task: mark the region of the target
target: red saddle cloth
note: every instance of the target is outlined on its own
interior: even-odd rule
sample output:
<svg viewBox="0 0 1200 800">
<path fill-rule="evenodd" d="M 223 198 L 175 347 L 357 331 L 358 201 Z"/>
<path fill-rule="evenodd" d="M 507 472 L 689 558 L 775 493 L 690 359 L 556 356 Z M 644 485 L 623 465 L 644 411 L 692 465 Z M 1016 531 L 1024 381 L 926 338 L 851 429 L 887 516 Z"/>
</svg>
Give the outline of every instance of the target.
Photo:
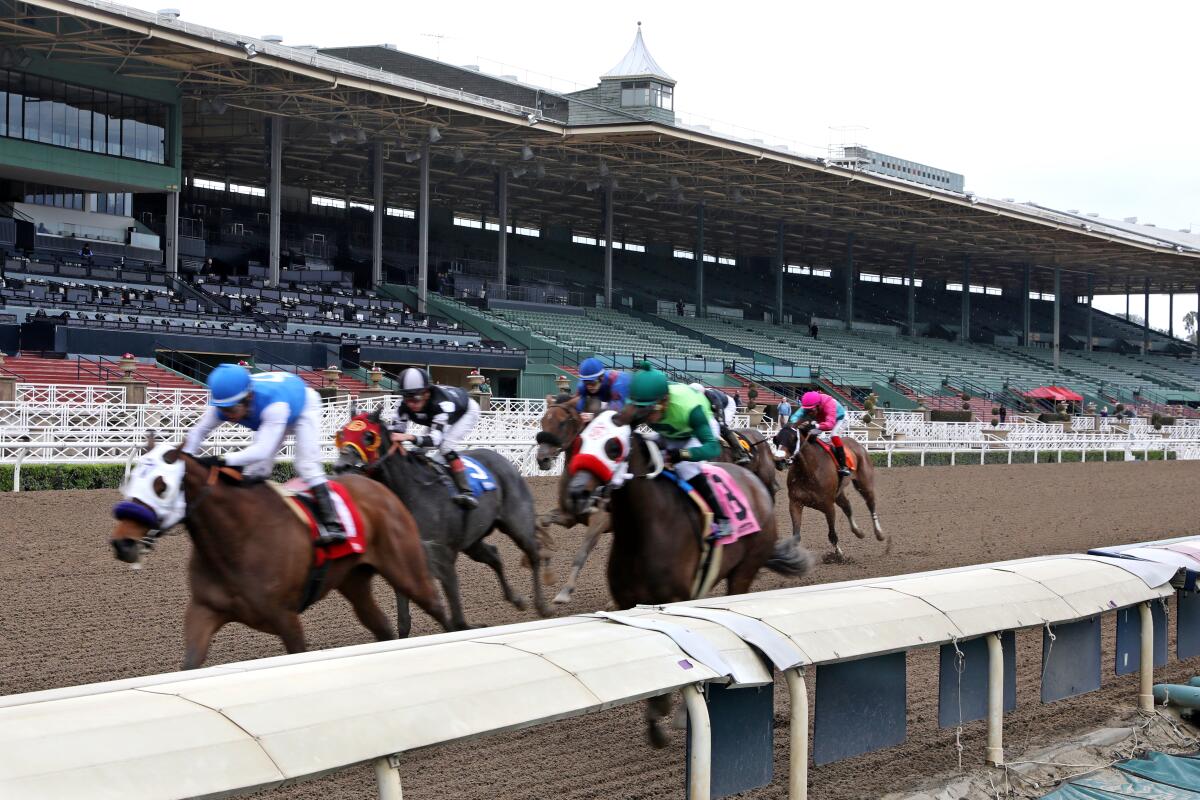
<svg viewBox="0 0 1200 800">
<path fill-rule="evenodd" d="M 324 547 L 314 547 L 314 567 L 319 567 L 328 561 L 336 560 L 354 554 L 360 554 L 365 551 L 365 542 L 363 538 L 364 525 L 358 509 L 348 491 L 340 484 L 330 480 L 327 484 L 331 490 L 331 498 L 347 535 L 346 542 Z M 314 541 L 321 535 L 310 491 L 303 482 L 297 479 L 287 483 L 284 487 L 289 493 L 286 498 L 294 504 L 308 523 L 311 537 Z"/>
<path fill-rule="evenodd" d="M 847 466 L 852 472 L 857 470 L 857 460 L 853 452 L 848 448 L 844 448 Z M 836 463 L 836 456 L 833 447 L 821 439 L 814 437 L 814 439 Z"/>
</svg>

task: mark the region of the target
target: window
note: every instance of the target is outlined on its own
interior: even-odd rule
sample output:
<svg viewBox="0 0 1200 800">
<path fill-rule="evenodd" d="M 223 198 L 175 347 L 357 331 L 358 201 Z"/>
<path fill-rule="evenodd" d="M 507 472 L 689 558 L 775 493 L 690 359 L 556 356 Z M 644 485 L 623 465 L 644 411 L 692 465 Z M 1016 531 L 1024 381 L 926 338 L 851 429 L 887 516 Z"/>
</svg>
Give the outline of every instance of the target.
<svg viewBox="0 0 1200 800">
<path fill-rule="evenodd" d="M 266 197 L 266 192 L 265 188 L 247 185 L 228 183 L 228 191 L 232 193 L 241 194 L 258 197 Z M 341 204 L 336 207 L 342 208 L 346 207 L 344 201 L 339 200 L 334 202 Z"/>
<path fill-rule="evenodd" d="M 829 268 L 815 268 L 815 267 L 810 270 L 813 277 L 830 277 L 833 271 Z"/>
<path fill-rule="evenodd" d="M 649 107 L 673 110 L 673 87 L 654 81 L 623 81 L 621 85 L 621 107 Z"/>
<path fill-rule="evenodd" d="M 540 237 L 540 229 L 518 226 L 513 229 L 514 234 L 532 237 Z"/>
<path fill-rule="evenodd" d="M 596 238 L 578 235 L 572 235 L 572 242 L 578 244 L 596 245 L 598 243 Z"/>
<path fill-rule="evenodd" d="M 344 209 L 346 208 L 346 202 L 340 199 L 317 195 L 311 195 L 311 204 L 317 206 Z M 233 184 L 230 184 L 230 190 L 233 191 Z"/>
<path fill-rule="evenodd" d="M 795 264 L 787 264 L 785 267 L 785 272 L 789 274 L 810 275 L 811 271 L 809 267 Z"/>
<path fill-rule="evenodd" d="M 963 285 L 960 283 L 946 283 L 946 291 L 961 292 L 963 289 Z"/>
<path fill-rule="evenodd" d="M 415 219 L 415 211 L 410 209 L 401 208 L 387 207 L 386 210 L 386 215 L 400 218 Z"/>
<path fill-rule="evenodd" d="M 986 287 L 985 292 L 987 295 L 991 295 L 996 296 L 1002 295 L 1002 289 L 999 287 Z"/>
<path fill-rule="evenodd" d="M 637 244 L 625 242 L 625 248 L 627 251 L 638 252 L 642 252 L 644 253 L 646 249 L 644 245 Z"/>
<path fill-rule="evenodd" d="M 905 285 L 905 279 L 898 276 L 883 276 L 881 280 L 882 284 L 899 285 Z"/>
<path fill-rule="evenodd" d="M 477 229 L 482 229 L 483 225 L 481 220 L 458 216 L 454 216 L 453 220 L 453 224 L 457 226 L 472 228 Z"/>
<path fill-rule="evenodd" d="M 881 276 L 877 274 L 865 273 L 859 273 L 858 279 L 863 282 L 877 283 L 881 283 Z"/>
<path fill-rule="evenodd" d="M 736 265 L 736 259 L 729 257 L 717 257 L 717 263 L 723 265 Z"/>
<path fill-rule="evenodd" d="M 980 294 L 984 294 L 984 287 L 980 285 L 969 285 L 969 293 Z"/>
<path fill-rule="evenodd" d="M 1029 294 L 1029 298 L 1035 300 L 1039 300 L 1053 302 L 1055 298 L 1054 293 L 1040 293 L 1032 290 Z"/>
<path fill-rule="evenodd" d="M 191 183 L 195 188 L 219 191 L 224 191 L 227 185 L 223 182 L 202 178 L 194 178 Z"/>
<path fill-rule="evenodd" d="M 348 208 L 355 209 L 365 210 L 373 213 L 375 209 L 374 205 L 351 200 Z"/>
<path fill-rule="evenodd" d="M 687 260 L 694 260 L 694 253 L 690 251 L 678 249 L 673 249 L 673 257 L 675 258 Z"/>
</svg>

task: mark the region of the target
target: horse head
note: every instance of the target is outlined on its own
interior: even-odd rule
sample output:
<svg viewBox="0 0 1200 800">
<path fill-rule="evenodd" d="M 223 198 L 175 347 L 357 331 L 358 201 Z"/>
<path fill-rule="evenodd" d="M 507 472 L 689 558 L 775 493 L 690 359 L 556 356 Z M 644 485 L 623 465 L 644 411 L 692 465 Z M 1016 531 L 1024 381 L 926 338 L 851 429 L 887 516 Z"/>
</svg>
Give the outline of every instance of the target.
<svg viewBox="0 0 1200 800">
<path fill-rule="evenodd" d="M 569 480 L 567 492 L 569 511 L 578 516 L 583 516 L 591 511 L 610 482 L 624 470 L 624 463 L 629 453 L 631 438 L 631 429 L 616 422 L 616 412 L 606 411 L 597 416 L 579 435 L 579 446 L 567 465 Z"/>
<path fill-rule="evenodd" d="M 388 432 L 381 418 L 381 413 L 378 409 L 369 413 L 358 413 L 335 435 L 335 443 L 338 453 L 334 471 L 341 472 L 364 469 L 380 459 L 384 444 L 388 438 Z"/>
<path fill-rule="evenodd" d="M 547 397 L 547 407 L 541 419 L 541 429 L 536 436 L 537 448 L 536 457 L 539 469 L 544 470 L 550 469 L 555 458 L 572 445 L 585 425 L 582 415 L 575 407 L 575 396 L 561 395 L 556 398 Z"/>
<path fill-rule="evenodd" d="M 151 548 L 156 534 L 180 522 L 186 515 L 186 499 L 182 490 L 186 468 L 180 452 L 169 443 L 155 444 L 151 443 L 139 459 L 121 488 L 124 499 L 113 508 L 113 515 L 116 521 L 110 540 L 116 559 L 138 566 L 145 551 Z"/>
</svg>

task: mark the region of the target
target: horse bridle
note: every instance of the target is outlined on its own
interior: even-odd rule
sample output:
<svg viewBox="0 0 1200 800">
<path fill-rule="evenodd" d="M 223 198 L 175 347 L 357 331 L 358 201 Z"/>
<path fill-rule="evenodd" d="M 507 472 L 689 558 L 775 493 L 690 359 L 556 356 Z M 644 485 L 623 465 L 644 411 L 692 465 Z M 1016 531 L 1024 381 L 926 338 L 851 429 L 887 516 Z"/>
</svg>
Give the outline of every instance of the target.
<svg viewBox="0 0 1200 800">
<path fill-rule="evenodd" d="M 232 467 L 210 464 L 208 477 L 206 478 L 205 483 L 194 502 L 187 502 L 185 496 L 185 514 L 174 524 L 180 524 L 187 520 L 190 515 L 208 496 L 222 474 L 238 480 L 242 479 L 241 473 Z M 150 553 L 159 539 L 165 534 L 166 530 L 162 528 L 151 528 L 137 540 L 142 553 Z"/>
</svg>

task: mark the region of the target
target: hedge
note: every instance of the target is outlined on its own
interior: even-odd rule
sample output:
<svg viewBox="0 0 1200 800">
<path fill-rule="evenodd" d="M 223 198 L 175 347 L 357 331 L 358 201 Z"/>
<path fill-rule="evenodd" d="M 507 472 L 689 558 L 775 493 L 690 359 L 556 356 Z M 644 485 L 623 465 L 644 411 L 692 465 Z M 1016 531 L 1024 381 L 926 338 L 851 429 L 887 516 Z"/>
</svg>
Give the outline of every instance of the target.
<svg viewBox="0 0 1200 800">
<path fill-rule="evenodd" d="M 935 422 L 970 422 L 974 419 L 971 411 L 932 410 L 930 413 L 930 421 Z"/>
<path fill-rule="evenodd" d="M 124 464 L 24 464 L 21 470 L 21 491 L 30 491 L 72 489 L 118 489 L 124 478 Z M 273 481 L 284 482 L 295 476 L 293 465 L 289 462 L 276 464 L 272 476 Z M 13 465 L 0 465 L 0 492 L 11 492 L 13 488 Z M 331 467 L 327 464 L 326 470 L 331 472 Z"/>
</svg>

